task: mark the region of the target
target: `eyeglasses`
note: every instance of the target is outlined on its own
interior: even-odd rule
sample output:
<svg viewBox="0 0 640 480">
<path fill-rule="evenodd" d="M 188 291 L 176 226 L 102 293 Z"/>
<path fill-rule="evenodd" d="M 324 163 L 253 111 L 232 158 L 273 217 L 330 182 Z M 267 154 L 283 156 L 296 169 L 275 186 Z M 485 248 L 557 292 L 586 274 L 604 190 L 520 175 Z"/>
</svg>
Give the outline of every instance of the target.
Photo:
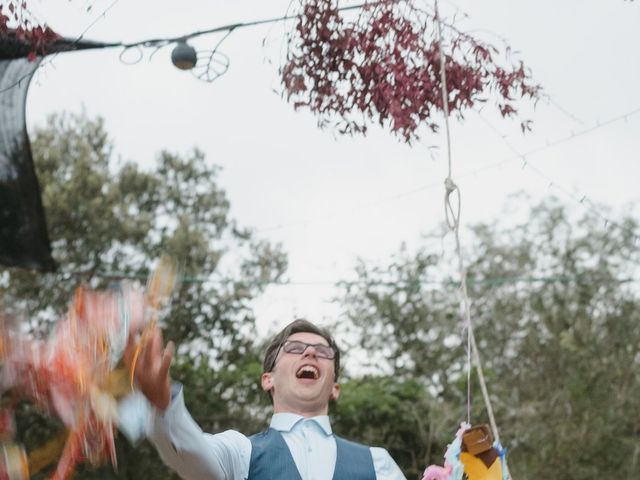
<svg viewBox="0 0 640 480">
<path fill-rule="evenodd" d="M 331 359 L 335 359 L 335 350 L 330 346 L 322 344 L 311 344 L 295 340 L 287 340 L 282 346 L 282 350 L 286 353 L 296 354 L 301 355 L 305 352 L 308 347 L 313 347 L 316 353 L 316 356 L 320 358 Z"/>
</svg>

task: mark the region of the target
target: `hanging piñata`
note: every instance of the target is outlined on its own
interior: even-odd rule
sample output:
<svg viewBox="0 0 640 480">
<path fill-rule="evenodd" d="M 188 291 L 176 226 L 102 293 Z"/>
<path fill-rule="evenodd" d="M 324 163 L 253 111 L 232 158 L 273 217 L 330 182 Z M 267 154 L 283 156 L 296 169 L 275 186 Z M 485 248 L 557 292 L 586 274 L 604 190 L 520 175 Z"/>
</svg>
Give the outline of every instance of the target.
<svg viewBox="0 0 640 480">
<path fill-rule="evenodd" d="M 473 427 L 466 423 L 462 423 L 453 442 L 449 445 L 445 454 L 445 461 L 444 466 L 431 465 L 425 470 L 422 480 L 461 480 L 464 475 L 467 480 L 508 480 L 508 470 L 506 466 L 506 453 L 498 441 L 493 441 L 489 427 L 485 425 Z"/>
</svg>

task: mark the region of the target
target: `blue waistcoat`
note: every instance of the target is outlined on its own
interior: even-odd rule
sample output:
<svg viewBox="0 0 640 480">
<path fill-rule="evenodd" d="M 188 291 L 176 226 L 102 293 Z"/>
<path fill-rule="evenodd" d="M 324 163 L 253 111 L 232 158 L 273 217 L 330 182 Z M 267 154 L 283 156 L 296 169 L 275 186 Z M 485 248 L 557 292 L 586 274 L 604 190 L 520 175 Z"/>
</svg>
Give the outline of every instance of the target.
<svg viewBox="0 0 640 480">
<path fill-rule="evenodd" d="M 266 431 L 249 437 L 252 447 L 248 480 L 302 480 L 287 444 L 279 431 L 270 428 Z M 377 480 L 372 457 L 369 447 L 348 441 L 334 435 L 336 441 L 337 453 L 333 480 Z"/>
</svg>

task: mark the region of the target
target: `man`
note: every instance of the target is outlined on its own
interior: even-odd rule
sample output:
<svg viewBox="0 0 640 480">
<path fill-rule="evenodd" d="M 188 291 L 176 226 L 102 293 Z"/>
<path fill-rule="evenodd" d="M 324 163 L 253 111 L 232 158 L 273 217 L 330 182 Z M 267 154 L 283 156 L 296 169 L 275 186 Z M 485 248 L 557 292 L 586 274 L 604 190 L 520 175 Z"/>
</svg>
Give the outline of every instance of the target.
<svg viewBox="0 0 640 480">
<path fill-rule="evenodd" d="M 214 435 L 203 433 L 188 413 L 184 404 L 181 386 L 171 384 L 169 368 L 173 354 L 173 345 L 170 341 L 163 353 L 161 333 L 157 328 L 136 362 L 135 375 L 140 389 L 155 408 L 155 414 L 148 435 L 167 464 L 185 479 L 248 480 L 398 480 L 406 478 L 385 449 L 364 446 L 344 440 L 332 433 L 328 412 L 329 401 L 339 399 L 340 387 L 337 382 L 340 366 L 340 353 L 330 333 L 305 320 L 296 320 L 283 329 L 271 342 L 265 355 L 261 380 L 262 388 L 270 394 L 274 411 L 269 430 L 248 438 L 237 431 L 230 430 Z"/>
</svg>

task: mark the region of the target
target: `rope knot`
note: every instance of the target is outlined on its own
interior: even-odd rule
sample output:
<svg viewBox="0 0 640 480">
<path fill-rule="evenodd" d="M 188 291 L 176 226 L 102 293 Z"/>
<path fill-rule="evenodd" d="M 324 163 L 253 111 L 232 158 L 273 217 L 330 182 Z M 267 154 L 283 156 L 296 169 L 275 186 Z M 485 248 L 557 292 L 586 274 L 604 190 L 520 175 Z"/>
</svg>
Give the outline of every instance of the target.
<svg viewBox="0 0 640 480">
<path fill-rule="evenodd" d="M 458 188 L 451 177 L 450 176 L 445 179 L 445 187 L 447 196 L 449 195 Z"/>
<path fill-rule="evenodd" d="M 446 188 L 444 203 L 447 223 L 450 230 L 457 232 L 459 225 L 460 210 L 461 206 L 460 192 L 457 186 L 449 175 L 445 180 L 445 190 Z M 457 192 L 457 201 L 454 207 L 451 197 L 454 192 Z"/>
</svg>

